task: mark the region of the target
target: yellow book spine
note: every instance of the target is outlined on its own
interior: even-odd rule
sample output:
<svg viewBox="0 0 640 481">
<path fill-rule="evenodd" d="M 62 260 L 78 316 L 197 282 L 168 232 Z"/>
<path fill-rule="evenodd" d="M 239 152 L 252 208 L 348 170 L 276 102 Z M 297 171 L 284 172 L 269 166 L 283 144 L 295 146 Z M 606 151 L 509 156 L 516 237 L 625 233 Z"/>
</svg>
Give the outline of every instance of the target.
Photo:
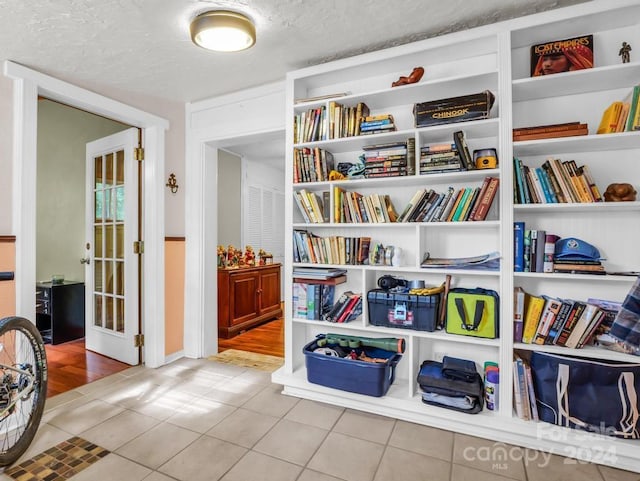
<svg viewBox="0 0 640 481">
<path fill-rule="evenodd" d="M 528 302 L 526 302 L 526 309 L 524 323 L 522 342 L 530 344 L 532 342 L 537 330 L 537 328 L 545 302 L 544 298 L 527 294 L 526 296 L 529 297 Z"/>
</svg>

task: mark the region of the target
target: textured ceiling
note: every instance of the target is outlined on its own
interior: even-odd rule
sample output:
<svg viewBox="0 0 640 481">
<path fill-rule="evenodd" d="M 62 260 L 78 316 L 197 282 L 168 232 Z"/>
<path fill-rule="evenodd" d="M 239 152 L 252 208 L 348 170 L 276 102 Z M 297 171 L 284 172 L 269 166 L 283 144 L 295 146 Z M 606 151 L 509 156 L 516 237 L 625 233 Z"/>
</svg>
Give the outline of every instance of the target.
<svg viewBox="0 0 640 481">
<path fill-rule="evenodd" d="M 582 0 L 269 0 L 253 1 L 212 0 L 206 1 L 176 0 L 0 0 L 0 59 L 8 59 L 45 73 L 79 85 L 138 93 L 176 101 L 194 101 L 284 79 L 285 72 L 318 63 L 541 11 L 577 3 Z M 196 14 L 211 8 L 226 8 L 244 12 L 255 20 L 257 27 L 257 45 L 247 51 L 236 53 L 214 53 L 199 48 L 190 43 L 188 23 Z"/>
</svg>

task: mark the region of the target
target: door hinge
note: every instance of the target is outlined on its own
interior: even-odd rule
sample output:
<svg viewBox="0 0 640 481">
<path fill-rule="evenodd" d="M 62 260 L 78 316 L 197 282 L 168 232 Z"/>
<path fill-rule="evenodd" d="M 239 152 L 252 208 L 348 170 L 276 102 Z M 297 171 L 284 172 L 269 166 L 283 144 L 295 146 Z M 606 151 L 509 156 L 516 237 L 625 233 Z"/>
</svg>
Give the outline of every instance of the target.
<svg viewBox="0 0 640 481">
<path fill-rule="evenodd" d="M 140 147 L 136 147 L 138 148 L 134 148 L 134 156 L 135 160 L 140 161 L 144 160 L 144 148 Z"/>
<path fill-rule="evenodd" d="M 144 252 L 144 241 L 134 241 L 133 246 L 134 255 L 135 254 L 143 254 Z"/>
<path fill-rule="evenodd" d="M 144 334 L 138 334 L 134 335 L 134 347 L 143 347 L 144 345 Z"/>
</svg>

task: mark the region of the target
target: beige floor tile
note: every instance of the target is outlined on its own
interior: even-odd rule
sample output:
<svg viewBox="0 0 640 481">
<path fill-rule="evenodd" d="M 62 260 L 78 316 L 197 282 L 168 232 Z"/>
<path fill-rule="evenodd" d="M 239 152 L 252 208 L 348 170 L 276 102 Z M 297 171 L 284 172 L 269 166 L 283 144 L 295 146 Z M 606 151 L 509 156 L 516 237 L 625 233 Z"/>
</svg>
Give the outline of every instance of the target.
<svg viewBox="0 0 640 481">
<path fill-rule="evenodd" d="M 75 390 L 72 390 L 46 399 L 45 406 L 45 412 L 53 410 L 59 407 L 72 401 L 77 399 L 82 398 L 82 394 Z"/>
<path fill-rule="evenodd" d="M 158 469 L 159 471 L 182 481 L 212 481 L 217 480 L 221 477 L 247 452 L 245 448 L 223 441 L 214 438 L 203 436 L 190 445 Z"/>
<path fill-rule="evenodd" d="M 252 447 L 278 422 L 278 418 L 239 408 L 224 419 L 205 434 L 248 448 Z"/>
<path fill-rule="evenodd" d="M 605 481 L 640 481 L 640 473 L 636 473 L 613 468 L 608 466 L 604 466 L 600 465 L 598 468 L 604 480 Z"/>
<path fill-rule="evenodd" d="M 603 479 L 598 469 L 595 465 L 569 458 L 553 455 L 546 455 L 546 462 L 539 460 L 536 462 L 528 462 L 526 468 L 528 481 L 582 481 L 589 480 L 600 481 Z"/>
<path fill-rule="evenodd" d="M 139 393 L 135 397 L 119 404 L 129 409 L 134 410 L 142 414 L 153 417 L 160 420 L 164 420 L 173 415 L 189 403 L 193 402 L 195 398 L 193 394 L 176 391 L 173 386 L 165 385 L 159 386 L 155 385 Z"/>
<path fill-rule="evenodd" d="M 460 465 L 453 464 L 453 467 L 451 477 L 451 481 L 509 481 L 513 478 L 504 477 L 496 474 L 483 471 Z"/>
<path fill-rule="evenodd" d="M 243 408 L 251 410 L 271 416 L 282 417 L 298 403 L 299 399 L 281 394 L 278 388 L 281 386 L 276 385 L 272 385 L 264 388 L 257 394 L 243 404 Z"/>
<path fill-rule="evenodd" d="M 49 413 L 48 413 L 46 422 L 72 434 L 78 434 L 122 412 L 124 408 L 113 405 L 100 400 L 94 400 L 73 409 L 69 409 L 63 406 Z"/>
<path fill-rule="evenodd" d="M 331 429 L 344 411 L 344 408 L 308 400 L 302 399 L 286 414 L 285 419 L 306 424 L 324 429 Z"/>
<path fill-rule="evenodd" d="M 235 379 L 253 384 L 266 385 L 271 384 L 271 377 L 272 373 L 255 369 L 247 369 L 246 371 L 235 377 Z"/>
<path fill-rule="evenodd" d="M 154 418 L 140 414 L 134 411 L 126 410 L 119 414 L 88 430 L 81 433 L 81 437 L 113 452 L 126 443 L 162 422 Z"/>
<path fill-rule="evenodd" d="M 287 420 L 280 420 L 253 448 L 253 450 L 296 464 L 305 465 L 320 445 L 329 432 L 323 429 Z"/>
<path fill-rule="evenodd" d="M 301 467 L 256 452 L 250 451 L 220 480 L 225 481 L 248 481 L 252 480 L 269 481 L 294 481 L 297 477 L 302 469 Z"/>
<path fill-rule="evenodd" d="M 389 441 L 389 445 L 417 453 L 448 461 L 452 461 L 453 444 L 454 436 L 452 432 L 398 420 L 395 425 Z"/>
<path fill-rule="evenodd" d="M 338 420 L 334 426 L 332 431 L 375 442 L 382 444 L 386 444 L 393 429 L 395 423 L 395 419 L 368 413 L 347 409 Z"/>
<path fill-rule="evenodd" d="M 205 398 L 197 398 L 191 403 L 184 406 L 175 414 L 166 420 L 168 422 L 196 432 L 204 433 L 213 427 L 237 409 L 236 407 Z"/>
<path fill-rule="evenodd" d="M 264 388 L 265 386 L 236 379 L 226 379 L 205 392 L 202 396 L 203 397 L 234 406 L 238 407 L 243 405 L 250 399 Z"/>
<path fill-rule="evenodd" d="M 130 378 L 119 373 L 116 373 L 109 376 L 103 378 L 78 387 L 74 391 L 83 395 L 89 395 L 97 391 L 103 390 L 107 387 L 111 388 L 117 386 L 121 382 Z"/>
<path fill-rule="evenodd" d="M 222 376 L 234 378 L 242 374 L 247 371 L 247 368 L 242 367 L 229 364 L 212 361 L 209 361 L 204 364 L 202 364 L 199 368 Z"/>
<path fill-rule="evenodd" d="M 426 479 L 430 481 L 449 481 L 451 463 L 438 459 L 417 454 L 393 447 L 387 447 L 382 458 L 374 479 L 376 481 L 400 481 Z"/>
<path fill-rule="evenodd" d="M 144 480 L 142 481 L 174 481 L 174 478 L 165 475 L 156 471 L 153 471 L 148 477 L 144 478 Z"/>
<path fill-rule="evenodd" d="M 199 437 L 199 434 L 168 423 L 163 423 L 158 425 L 119 448 L 116 452 L 121 455 L 150 468 L 156 469 L 185 448 Z"/>
<path fill-rule="evenodd" d="M 333 427 L 333 432 L 344 434 L 369 441 L 386 445 L 396 420 L 388 417 L 347 409 Z"/>
<path fill-rule="evenodd" d="M 525 480 L 524 457 L 524 451 L 522 448 L 475 437 L 454 433 L 454 442 L 453 463 L 459 464 L 491 473 L 523 481 Z"/>
<path fill-rule="evenodd" d="M 145 479 L 152 471 L 148 468 L 112 453 L 72 477 L 73 481 L 94 481 L 98 480 L 103 481 L 137 481 Z"/>
<path fill-rule="evenodd" d="M 373 478 L 384 449 L 380 444 L 337 433 L 331 432 L 307 465 L 308 468 L 351 481 L 371 481 Z"/>
<path fill-rule="evenodd" d="M 315 471 L 309 469 L 305 469 L 301 474 L 297 481 L 341 481 L 340 479 Z"/>
<path fill-rule="evenodd" d="M 34 439 L 25 453 L 18 459 L 17 464 L 18 464 L 72 437 L 69 433 L 49 424 L 40 424 L 38 430 Z"/>
</svg>

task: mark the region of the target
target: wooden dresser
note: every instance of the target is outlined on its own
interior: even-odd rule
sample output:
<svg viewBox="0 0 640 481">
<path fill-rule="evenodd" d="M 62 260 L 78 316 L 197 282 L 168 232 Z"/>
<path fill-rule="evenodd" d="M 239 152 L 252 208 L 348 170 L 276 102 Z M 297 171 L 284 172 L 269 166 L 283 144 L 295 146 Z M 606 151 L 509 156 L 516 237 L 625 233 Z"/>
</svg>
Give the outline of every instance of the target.
<svg viewBox="0 0 640 481">
<path fill-rule="evenodd" d="M 230 338 L 264 321 L 282 316 L 281 301 L 281 264 L 233 269 L 218 269 L 218 335 L 222 338 Z"/>
</svg>

